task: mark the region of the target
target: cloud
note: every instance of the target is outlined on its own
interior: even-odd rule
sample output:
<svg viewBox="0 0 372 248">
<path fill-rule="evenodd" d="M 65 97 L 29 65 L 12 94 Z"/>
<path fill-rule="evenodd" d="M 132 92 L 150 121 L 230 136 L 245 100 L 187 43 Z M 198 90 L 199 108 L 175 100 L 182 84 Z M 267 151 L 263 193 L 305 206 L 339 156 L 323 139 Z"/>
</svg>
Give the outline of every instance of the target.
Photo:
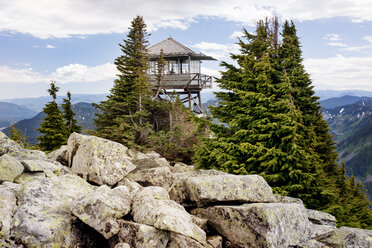
<svg viewBox="0 0 372 248">
<path fill-rule="evenodd" d="M 363 37 L 363 39 L 367 41 L 372 43 L 372 36 L 367 36 Z"/>
<path fill-rule="evenodd" d="M 45 48 L 51 49 L 56 48 L 55 46 L 48 44 L 47 44 Z"/>
<path fill-rule="evenodd" d="M 339 55 L 338 56 L 322 59 L 308 59 L 304 61 L 305 67 L 310 74 L 313 81 L 314 85 L 317 90 L 330 89 L 346 90 L 351 89 L 367 90 L 372 91 L 372 57 L 346 57 Z"/>
<path fill-rule="evenodd" d="M 232 33 L 229 38 L 232 39 L 236 39 L 241 37 L 245 34 L 241 31 L 236 31 Z"/>
<path fill-rule="evenodd" d="M 282 18 L 287 18 L 299 21 L 322 19 L 336 17 L 345 17 L 357 22 L 372 21 L 372 5 L 369 1 L 347 0 L 330 0 L 326 1 L 322 0 L 300 0 L 295 2 L 288 0 L 279 1 L 275 0 L 234 0 L 230 1 L 216 0 L 212 3 L 207 0 L 192 0 L 184 1 L 162 0 L 115 0 L 111 1 L 103 0 L 78 0 L 65 0 L 53 1 L 41 0 L 34 2 L 27 0 L 14 0 L 1 2 L 0 23 L 0 31 L 15 31 L 21 33 L 30 34 L 41 39 L 52 38 L 65 38 L 74 35 L 79 36 L 93 34 L 122 33 L 126 31 L 131 21 L 136 14 L 143 15 L 150 30 L 156 30 L 160 28 L 170 27 L 178 29 L 187 29 L 191 23 L 199 20 L 203 17 L 217 18 L 249 25 L 253 25 L 255 21 L 270 16 L 277 15 Z"/>
<path fill-rule="evenodd" d="M 230 53 L 238 53 L 239 51 L 239 45 L 235 44 L 224 44 L 209 42 L 203 42 L 205 41 L 192 45 L 192 47 L 197 48 L 201 51 L 201 52 L 213 57 L 218 60 L 224 60 L 228 59 Z"/>
<path fill-rule="evenodd" d="M 104 80 L 112 80 L 116 77 L 117 71 L 115 65 L 110 63 L 106 63 L 106 64 L 94 66 L 88 66 L 80 64 L 72 64 L 58 68 L 53 72 L 49 74 L 44 74 L 34 71 L 30 68 L 12 68 L 8 66 L 0 66 L 0 83 L 38 83 L 43 82 L 48 83 L 52 80 L 55 80 L 59 83 L 71 83 L 94 82 Z"/>
<path fill-rule="evenodd" d="M 339 42 L 329 42 L 328 44 L 329 46 L 340 47 L 346 47 L 347 45 L 343 43 Z"/>
<path fill-rule="evenodd" d="M 334 33 L 330 34 L 326 34 L 328 35 L 324 36 L 324 39 L 331 41 L 338 41 L 342 40 L 339 34 L 335 34 Z"/>
</svg>

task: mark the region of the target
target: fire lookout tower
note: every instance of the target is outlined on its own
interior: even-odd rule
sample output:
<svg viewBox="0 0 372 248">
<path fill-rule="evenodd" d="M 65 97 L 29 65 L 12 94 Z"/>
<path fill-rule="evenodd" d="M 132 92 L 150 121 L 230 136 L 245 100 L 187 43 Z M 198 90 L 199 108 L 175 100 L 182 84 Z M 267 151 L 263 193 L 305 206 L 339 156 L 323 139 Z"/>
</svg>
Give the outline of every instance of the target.
<svg viewBox="0 0 372 248">
<path fill-rule="evenodd" d="M 217 60 L 209 56 L 202 54 L 198 54 L 180 43 L 171 38 L 169 38 L 157 44 L 150 47 L 149 49 L 150 61 L 148 73 L 150 80 L 150 84 L 154 85 L 158 84 L 156 77 L 157 69 L 157 61 L 163 49 L 163 56 L 166 62 L 163 81 L 157 93 L 158 95 L 167 96 L 176 94 L 180 96 L 180 100 L 184 103 L 188 103 L 188 108 L 198 114 L 202 114 L 203 112 L 201 102 L 200 90 L 212 87 L 212 77 L 201 73 L 201 66 L 202 60 Z"/>
</svg>

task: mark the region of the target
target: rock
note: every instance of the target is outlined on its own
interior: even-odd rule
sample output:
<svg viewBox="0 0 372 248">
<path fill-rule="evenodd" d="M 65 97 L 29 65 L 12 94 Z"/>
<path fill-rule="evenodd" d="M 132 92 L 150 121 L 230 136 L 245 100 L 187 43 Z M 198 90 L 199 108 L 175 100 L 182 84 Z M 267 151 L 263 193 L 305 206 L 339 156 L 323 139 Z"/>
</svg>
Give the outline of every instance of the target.
<svg viewBox="0 0 372 248">
<path fill-rule="evenodd" d="M 214 235 L 214 236 L 207 237 L 207 242 L 210 246 L 210 248 L 223 248 L 223 239 L 222 237 L 218 235 Z"/>
<path fill-rule="evenodd" d="M 172 173 L 180 173 L 194 171 L 194 166 L 189 166 L 183 163 L 179 162 L 175 164 L 172 168 Z"/>
<path fill-rule="evenodd" d="M 25 153 L 26 152 L 24 148 L 22 148 L 19 144 L 12 140 L 7 137 L 4 133 L 0 131 L 0 156 L 6 154 Z"/>
<path fill-rule="evenodd" d="M 13 182 L 15 178 L 22 174 L 22 173 L 24 169 L 23 165 L 15 158 L 7 154 L 5 154 L 0 157 L 0 183 L 1 183 L 5 181 Z"/>
<path fill-rule="evenodd" d="M 255 175 L 216 175 L 212 176 L 204 176 L 190 177 L 176 181 L 173 185 L 169 192 L 171 199 L 172 199 L 178 202 L 185 202 L 189 201 L 198 203 L 199 205 L 203 203 L 232 202 L 239 202 L 243 203 L 250 202 L 274 202 L 275 200 L 272 190 L 265 180 L 261 176 Z"/>
<path fill-rule="evenodd" d="M 26 171 L 35 172 L 44 172 L 45 176 L 51 177 L 62 174 L 61 173 L 62 168 L 63 169 L 61 164 L 56 162 L 43 160 L 32 160 L 28 159 L 26 160 L 22 160 L 21 162 L 24 167 Z"/>
<path fill-rule="evenodd" d="M 158 168 L 145 169 L 137 170 L 128 174 L 126 177 L 138 183 L 143 186 L 159 186 L 164 188 L 169 189 L 170 187 L 173 183 L 173 177 L 171 171 L 169 167 L 156 167 Z"/>
<path fill-rule="evenodd" d="M 120 243 L 116 244 L 114 248 L 132 248 L 129 244 L 125 243 Z"/>
<path fill-rule="evenodd" d="M 327 246 L 320 242 L 316 240 L 315 240 L 312 239 L 308 241 L 304 244 L 299 245 L 298 248 L 329 248 L 331 247 Z"/>
<path fill-rule="evenodd" d="M 282 203 L 254 203 L 238 206 L 215 206 L 204 209 L 200 208 L 192 210 L 192 214 L 208 219 L 209 224 L 222 235 L 234 244 L 246 247 L 282 247 L 295 246 L 310 239 L 310 226 L 304 206 L 298 204 Z"/>
<path fill-rule="evenodd" d="M 135 165 L 130 161 L 126 153 L 128 148 L 118 143 L 101 138 L 74 133 L 69 136 L 67 147 L 69 160 L 68 163 L 74 173 L 76 173 L 87 180 L 101 185 L 105 184 L 110 185 L 114 185 L 124 178 L 129 172 L 135 169 Z"/>
<path fill-rule="evenodd" d="M 62 146 L 58 149 L 47 154 L 48 159 L 56 161 L 60 163 L 65 166 L 69 165 L 68 164 L 68 152 L 67 145 L 63 145 L 65 146 Z"/>
<path fill-rule="evenodd" d="M 168 194 L 163 188 L 151 186 L 153 187 L 147 187 L 140 191 L 134 199 L 132 206 L 132 214 L 135 222 L 152 226 L 161 230 L 165 230 L 177 233 L 191 238 L 203 244 L 206 242 L 206 233 L 199 227 L 193 223 L 191 215 L 180 205 L 173 201 L 168 199 L 165 199 Z"/>
<path fill-rule="evenodd" d="M 310 236 L 312 239 L 319 240 L 330 236 L 336 229 L 336 227 L 327 225 L 319 225 L 311 223 L 311 232 Z"/>
<path fill-rule="evenodd" d="M 282 203 L 294 203 L 302 205 L 304 205 L 302 200 L 301 199 L 292 197 L 284 196 L 278 194 L 274 194 L 275 200 L 275 202 Z"/>
<path fill-rule="evenodd" d="M 167 248 L 204 248 L 207 247 L 194 240 L 188 237 L 175 233 L 171 233 L 169 242 L 167 246 Z"/>
<path fill-rule="evenodd" d="M 372 247 L 372 230 L 366 230 L 346 227 L 342 227 L 340 228 L 335 230 L 329 237 L 319 240 L 320 242 L 325 244 L 331 247 L 341 248 L 346 247 L 344 248 L 365 247 Z"/>
<path fill-rule="evenodd" d="M 131 194 L 133 195 L 137 192 L 143 188 L 141 185 L 136 182 L 131 180 L 127 178 L 125 178 L 119 182 L 118 185 L 119 186 L 126 186 Z"/>
<path fill-rule="evenodd" d="M 1 185 L 0 186 L 0 239 L 9 239 L 10 230 L 11 226 L 12 218 L 16 211 L 17 207 L 17 193 L 20 188 L 20 186 L 9 182 L 6 182 Z"/>
<path fill-rule="evenodd" d="M 30 172 L 25 172 L 20 175 L 14 180 L 14 183 L 18 183 L 20 184 L 25 183 L 42 178 L 45 178 L 45 174 L 42 172 L 38 172 L 34 173 Z"/>
<path fill-rule="evenodd" d="M 313 223 L 319 225 L 327 225 L 336 227 L 336 219 L 333 215 L 323 212 L 315 210 L 309 209 L 307 209 L 307 212 L 309 220 Z"/>
<path fill-rule="evenodd" d="M 120 226 L 119 239 L 123 242 L 127 243 L 133 248 L 143 248 L 152 247 L 161 248 L 165 248 L 168 242 L 169 238 L 169 234 L 165 231 L 159 230 L 151 226 L 135 223 L 136 222 L 124 221 L 120 221 Z"/>
<path fill-rule="evenodd" d="M 71 222 L 72 216 L 70 210 L 72 203 L 76 200 L 93 191 L 93 187 L 79 177 L 72 175 L 62 175 L 64 176 L 39 179 L 23 184 L 21 189 L 18 194 L 18 209 L 13 217 L 11 236 L 16 240 L 28 247 L 69 247 L 75 242 L 71 233 Z"/>
<path fill-rule="evenodd" d="M 159 154 L 153 151 L 144 154 L 140 152 L 135 153 L 132 149 L 131 151 L 127 153 L 132 156 L 132 161 L 136 166 L 137 170 L 143 169 L 147 169 L 159 167 L 168 167 L 171 165 L 170 164 L 165 158 L 161 158 Z"/>
<path fill-rule="evenodd" d="M 192 215 L 191 214 L 192 222 L 195 224 L 200 227 L 203 231 L 207 232 L 208 226 L 207 227 L 208 220 L 206 219 L 200 218 L 196 216 Z"/>
<path fill-rule="evenodd" d="M 112 189 L 105 185 L 98 188 L 78 201 L 72 208 L 72 213 L 82 221 L 93 228 L 100 233 L 107 239 L 118 233 L 120 229 L 117 219 L 121 218 L 130 212 L 131 200 L 131 196 L 128 189 L 124 186 L 120 186 Z"/>
</svg>

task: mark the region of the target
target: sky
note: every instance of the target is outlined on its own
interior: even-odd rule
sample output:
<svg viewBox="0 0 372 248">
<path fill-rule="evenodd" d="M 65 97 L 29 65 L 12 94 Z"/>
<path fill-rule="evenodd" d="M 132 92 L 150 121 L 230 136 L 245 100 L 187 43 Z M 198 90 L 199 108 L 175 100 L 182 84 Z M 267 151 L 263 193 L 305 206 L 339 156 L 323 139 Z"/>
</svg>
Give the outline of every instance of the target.
<svg viewBox="0 0 372 248">
<path fill-rule="evenodd" d="M 125 40 L 131 22 L 136 15 L 143 16 L 150 34 L 149 41 L 151 45 L 171 37 L 195 51 L 212 56 L 218 60 L 213 62 L 205 61 L 202 67 L 202 73 L 218 77 L 223 68 L 219 67 L 221 61 L 231 62 L 229 54 L 239 52 L 237 42 L 243 28 L 253 33 L 255 22 L 263 18 L 277 16 L 281 21 L 291 20 L 295 23 L 302 47 L 305 68 L 311 76 L 315 90 L 359 90 L 372 91 L 372 0 L 280 0 L 189 0 L 185 1 L 163 0 L 40 0 L 0 0 L 0 99 L 46 96 L 50 81 L 56 81 L 62 95 L 69 91 L 73 94 L 96 94 L 109 92 L 117 73 L 114 63 L 115 58 L 122 54 L 118 44 Z M 214 90 L 219 90 L 215 83 Z"/>
</svg>

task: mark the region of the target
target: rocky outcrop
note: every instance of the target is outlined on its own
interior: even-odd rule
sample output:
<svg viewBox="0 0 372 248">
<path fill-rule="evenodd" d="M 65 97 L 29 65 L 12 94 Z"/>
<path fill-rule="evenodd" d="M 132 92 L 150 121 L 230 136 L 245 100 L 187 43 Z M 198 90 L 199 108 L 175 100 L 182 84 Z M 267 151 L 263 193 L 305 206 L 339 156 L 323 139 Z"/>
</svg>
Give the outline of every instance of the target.
<svg viewBox="0 0 372 248">
<path fill-rule="evenodd" d="M 301 199 L 275 195 L 262 177 L 256 175 L 238 176 L 214 170 L 193 170 L 192 166 L 179 163 L 173 166 L 156 152 L 143 153 L 128 149 L 120 144 L 96 137 L 74 134 L 70 136 L 67 146 L 47 155 L 43 152 L 24 149 L 9 139 L 0 132 L 0 247 L 25 248 L 29 247 L 104 248 L 134 248 L 138 247 L 181 248 L 188 247 L 192 248 L 291 247 L 303 248 L 344 247 L 372 247 L 372 231 L 342 227 L 336 228 L 336 220 L 332 215 L 314 210 L 305 209 Z"/>
</svg>

